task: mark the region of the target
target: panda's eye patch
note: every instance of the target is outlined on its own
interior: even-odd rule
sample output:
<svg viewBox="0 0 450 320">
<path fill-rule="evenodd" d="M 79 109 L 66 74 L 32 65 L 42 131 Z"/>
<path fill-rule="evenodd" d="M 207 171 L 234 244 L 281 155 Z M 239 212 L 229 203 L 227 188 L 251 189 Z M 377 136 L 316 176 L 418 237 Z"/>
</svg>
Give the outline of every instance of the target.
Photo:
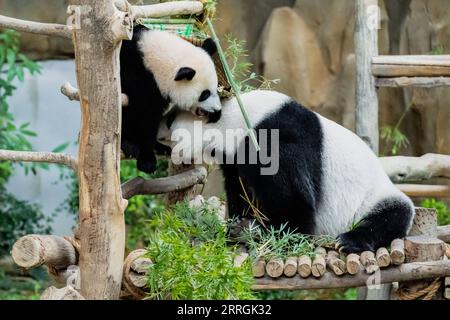
<svg viewBox="0 0 450 320">
<path fill-rule="evenodd" d="M 202 102 L 208 99 L 211 95 L 211 94 L 210 90 L 204 90 L 201 94 L 199 98 L 199 102 Z"/>
</svg>

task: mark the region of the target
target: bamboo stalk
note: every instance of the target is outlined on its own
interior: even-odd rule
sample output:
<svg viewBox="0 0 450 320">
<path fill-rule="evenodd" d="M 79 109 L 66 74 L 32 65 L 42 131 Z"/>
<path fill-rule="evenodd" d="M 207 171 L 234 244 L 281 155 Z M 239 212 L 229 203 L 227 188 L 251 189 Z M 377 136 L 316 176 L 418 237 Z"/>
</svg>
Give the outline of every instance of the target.
<svg viewBox="0 0 450 320">
<path fill-rule="evenodd" d="M 206 22 L 212 34 L 212 38 L 216 44 L 220 58 L 223 64 L 225 73 L 235 95 L 248 130 L 249 135 L 257 151 L 260 151 L 260 147 L 256 138 L 255 131 L 254 133 L 253 127 L 240 95 L 240 91 L 234 79 L 234 75 L 233 75 L 229 66 L 224 52 L 220 44 L 220 41 L 217 35 L 210 19 L 207 17 Z"/>
</svg>

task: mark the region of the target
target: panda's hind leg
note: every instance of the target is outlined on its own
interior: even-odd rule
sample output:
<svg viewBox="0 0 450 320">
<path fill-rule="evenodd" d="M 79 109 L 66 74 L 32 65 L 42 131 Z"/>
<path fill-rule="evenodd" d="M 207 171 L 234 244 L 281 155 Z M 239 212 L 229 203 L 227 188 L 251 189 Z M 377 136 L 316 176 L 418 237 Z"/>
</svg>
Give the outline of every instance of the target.
<svg viewBox="0 0 450 320">
<path fill-rule="evenodd" d="M 367 251 L 375 251 L 379 248 L 389 246 L 392 240 L 406 236 L 410 228 L 414 213 L 414 209 L 412 204 L 409 200 L 401 198 L 389 198 L 381 201 L 358 223 L 354 229 L 338 236 L 337 241 L 337 246 L 341 252 L 347 253 L 351 253 Z"/>
</svg>

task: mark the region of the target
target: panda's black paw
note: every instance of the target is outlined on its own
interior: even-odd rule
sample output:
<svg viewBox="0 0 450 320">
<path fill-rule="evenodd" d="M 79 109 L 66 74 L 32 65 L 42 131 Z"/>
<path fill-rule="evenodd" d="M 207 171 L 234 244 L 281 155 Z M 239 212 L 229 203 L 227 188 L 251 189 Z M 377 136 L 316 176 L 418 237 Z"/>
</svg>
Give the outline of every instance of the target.
<svg viewBox="0 0 450 320">
<path fill-rule="evenodd" d="M 138 158 L 139 154 L 139 148 L 136 146 L 128 142 L 123 140 L 121 144 L 121 149 L 127 158 L 134 159 Z"/>
<path fill-rule="evenodd" d="M 138 158 L 137 163 L 137 169 L 140 171 L 150 174 L 154 173 L 156 170 L 156 160 L 152 160 L 140 158 Z"/>
<path fill-rule="evenodd" d="M 357 253 L 367 251 L 374 251 L 373 245 L 367 241 L 366 236 L 362 232 L 354 231 L 350 231 L 342 234 L 337 237 L 336 250 L 339 250 L 339 252 L 348 254 L 353 253 Z"/>
</svg>

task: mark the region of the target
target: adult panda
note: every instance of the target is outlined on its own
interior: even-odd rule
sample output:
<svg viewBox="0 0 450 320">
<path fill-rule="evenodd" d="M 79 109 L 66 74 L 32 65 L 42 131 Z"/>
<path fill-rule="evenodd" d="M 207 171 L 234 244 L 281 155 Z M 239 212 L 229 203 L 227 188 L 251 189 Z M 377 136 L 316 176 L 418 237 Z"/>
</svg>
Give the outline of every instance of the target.
<svg viewBox="0 0 450 320">
<path fill-rule="evenodd" d="M 142 26 L 134 28 L 133 40 L 123 42 L 120 55 L 121 79 L 122 92 L 128 96 L 129 100 L 128 106 L 122 109 L 122 140 L 121 147 L 126 156 L 137 159 L 137 168 L 141 171 L 148 173 L 154 172 L 156 165 L 154 150 L 156 146 L 156 137 L 159 124 L 164 112 L 170 104 L 181 110 L 189 111 L 199 114 L 219 111 L 221 106 L 217 90 L 218 82 L 212 55 L 216 53 L 217 49 L 213 40 L 209 39 L 205 40 L 202 48 L 197 47 L 174 34 L 160 31 L 151 31 Z"/>
<path fill-rule="evenodd" d="M 205 161 L 222 160 L 221 154 L 234 162 L 221 164 L 224 175 L 229 212 L 231 216 L 239 216 L 248 211 L 248 205 L 242 198 L 242 184 L 271 224 L 278 225 L 285 223 L 305 234 L 326 234 L 338 236 L 338 244 L 343 252 L 359 252 L 389 245 L 394 238 L 405 236 L 411 227 L 414 211 L 412 201 L 397 189 L 389 179 L 376 156 L 358 136 L 341 126 L 305 108 L 286 95 L 272 91 L 254 91 L 242 95 L 242 99 L 261 142 L 261 129 L 277 129 L 279 137 L 279 150 L 276 145 L 266 147 L 267 155 L 279 153 L 279 170 L 273 175 L 261 175 L 261 169 L 267 166 L 267 157 L 262 159 L 259 152 L 256 165 L 237 161 L 238 152 L 252 149 L 236 99 L 224 102 L 221 117 L 217 122 L 210 122 L 208 117 L 200 118 L 185 112 L 168 114 L 161 124 L 157 140 L 172 148 L 172 158 L 189 162 L 189 157 L 203 157 Z M 239 129 L 230 136 L 237 140 L 237 144 L 215 138 L 226 135 L 228 129 Z M 203 136 L 185 137 L 199 131 L 199 119 L 201 123 Z M 190 150 L 185 156 L 179 151 L 184 149 Z"/>
</svg>

